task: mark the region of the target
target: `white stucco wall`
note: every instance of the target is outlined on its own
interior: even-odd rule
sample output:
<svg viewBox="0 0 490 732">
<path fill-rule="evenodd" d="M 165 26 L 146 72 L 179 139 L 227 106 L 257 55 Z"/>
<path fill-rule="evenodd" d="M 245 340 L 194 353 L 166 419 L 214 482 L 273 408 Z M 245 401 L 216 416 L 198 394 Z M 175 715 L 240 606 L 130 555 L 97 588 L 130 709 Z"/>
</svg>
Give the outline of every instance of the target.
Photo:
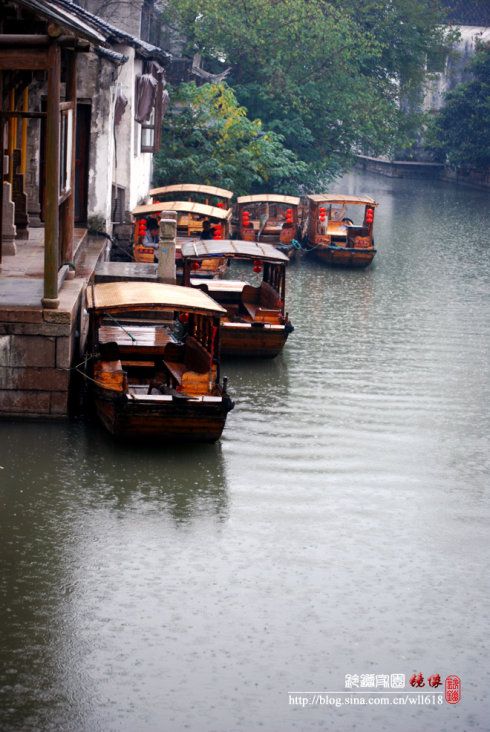
<svg viewBox="0 0 490 732">
<path fill-rule="evenodd" d="M 127 46 L 119 46 L 114 49 L 128 57 L 128 62 L 118 66 L 91 53 L 84 58 L 84 63 L 79 70 L 79 98 L 90 100 L 92 110 L 89 161 L 88 204 L 88 217 L 102 217 L 107 231 L 111 232 L 112 185 L 116 184 L 126 189 L 126 209 L 131 210 L 139 201 L 147 196 L 151 182 L 153 154 L 141 153 L 139 148 L 140 126 L 134 119 L 136 75 L 143 71 L 143 61 L 136 57 L 134 48 Z M 114 112 L 116 95 L 118 87 L 129 100 L 119 125 L 114 130 Z"/>
<path fill-rule="evenodd" d="M 466 79 L 467 75 L 466 70 L 470 59 L 474 54 L 477 41 L 490 42 L 490 28 L 473 26 L 459 26 L 458 29 L 461 35 L 460 39 L 455 45 L 452 51 L 447 58 L 444 72 L 428 74 L 425 84 L 423 107 L 425 111 L 438 111 L 444 104 L 444 94 L 458 84 Z"/>
<path fill-rule="evenodd" d="M 118 69 L 111 63 L 91 53 L 84 56 L 84 63 L 79 66 L 78 79 L 78 97 L 91 102 L 91 121 L 89 155 L 88 204 L 88 218 L 100 217 L 105 221 L 106 230 L 110 231 L 112 180 L 112 162 L 114 154 L 114 144 L 112 132 L 114 117 L 114 82 Z"/>
<path fill-rule="evenodd" d="M 147 197 L 151 182 L 153 154 L 140 152 L 140 125 L 134 120 L 135 108 L 135 77 L 143 71 L 143 61 L 135 57 L 134 49 L 128 48 L 123 52 L 130 57 L 129 61 L 122 67 L 118 81 L 124 94 L 129 101 L 122 119 L 116 130 L 117 162 L 114 174 L 114 179 L 117 184 L 123 186 L 127 189 L 126 206 L 130 210 L 136 206 L 140 200 Z"/>
</svg>

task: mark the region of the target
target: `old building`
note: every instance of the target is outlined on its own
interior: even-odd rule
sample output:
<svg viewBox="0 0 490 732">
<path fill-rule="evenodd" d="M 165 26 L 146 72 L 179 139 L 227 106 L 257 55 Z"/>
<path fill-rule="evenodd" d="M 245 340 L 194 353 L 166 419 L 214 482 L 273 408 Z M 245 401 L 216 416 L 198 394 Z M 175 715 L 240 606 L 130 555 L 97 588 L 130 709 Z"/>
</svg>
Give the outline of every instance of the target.
<svg viewBox="0 0 490 732">
<path fill-rule="evenodd" d="M 437 111 L 443 106 L 445 93 L 461 82 L 466 80 L 468 76 L 468 64 L 475 51 L 478 42 L 490 43 L 490 4 L 483 0 L 455 0 L 448 4 L 447 17 L 448 24 L 459 32 L 459 38 L 449 50 L 435 55 L 427 60 L 427 72 L 423 94 L 423 105 L 424 111 Z"/>
<path fill-rule="evenodd" d="M 105 239 L 88 234 L 88 228 L 110 231 L 148 191 L 152 169 L 152 153 L 158 148 L 161 118 L 165 104 L 164 55 L 160 49 L 139 37 L 153 3 L 137 2 L 139 12 L 126 17 L 121 13 L 122 29 L 69 0 L 4 0 L 0 44 L 0 137 L 3 143 L 0 218 L 0 415 L 59 417 L 67 416 L 73 364 L 83 351 L 88 327 L 84 303 L 85 289 L 105 248 Z M 112 18 L 119 17 L 117 6 L 127 7 L 128 3 L 108 2 Z"/>
</svg>

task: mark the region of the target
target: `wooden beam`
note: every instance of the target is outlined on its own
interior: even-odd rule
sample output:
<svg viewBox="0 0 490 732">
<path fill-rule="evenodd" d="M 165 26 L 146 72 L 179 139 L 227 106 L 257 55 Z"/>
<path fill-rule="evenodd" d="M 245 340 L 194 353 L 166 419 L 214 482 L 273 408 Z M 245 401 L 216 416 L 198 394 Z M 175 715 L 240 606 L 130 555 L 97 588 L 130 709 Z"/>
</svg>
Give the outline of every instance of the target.
<svg viewBox="0 0 490 732">
<path fill-rule="evenodd" d="M 59 307 L 58 290 L 59 243 L 59 208 L 58 204 L 60 165 L 60 119 L 61 55 L 59 45 L 54 42 L 50 47 L 48 53 L 49 66 L 47 88 L 47 103 L 45 165 L 45 240 L 44 273 L 44 296 L 42 301 L 43 307 L 53 309 Z"/>
<path fill-rule="evenodd" d="M 0 48 L 0 70 L 44 70 L 48 68 L 49 64 L 49 52 L 42 50 L 36 50 L 4 48 Z"/>
</svg>

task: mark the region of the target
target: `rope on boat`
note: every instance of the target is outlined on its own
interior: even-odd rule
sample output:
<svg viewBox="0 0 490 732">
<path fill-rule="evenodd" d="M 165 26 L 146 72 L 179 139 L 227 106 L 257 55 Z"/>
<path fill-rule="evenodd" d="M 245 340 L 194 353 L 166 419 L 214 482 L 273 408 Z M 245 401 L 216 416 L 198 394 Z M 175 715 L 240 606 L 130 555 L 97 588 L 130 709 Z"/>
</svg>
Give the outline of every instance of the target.
<svg viewBox="0 0 490 732">
<path fill-rule="evenodd" d="M 138 339 L 132 334 L 115 318 L 109 313 L 104 313 L 104 317 L 107 317 L 114 321 L 131 339 L 134 343 Z"/>
</svg>

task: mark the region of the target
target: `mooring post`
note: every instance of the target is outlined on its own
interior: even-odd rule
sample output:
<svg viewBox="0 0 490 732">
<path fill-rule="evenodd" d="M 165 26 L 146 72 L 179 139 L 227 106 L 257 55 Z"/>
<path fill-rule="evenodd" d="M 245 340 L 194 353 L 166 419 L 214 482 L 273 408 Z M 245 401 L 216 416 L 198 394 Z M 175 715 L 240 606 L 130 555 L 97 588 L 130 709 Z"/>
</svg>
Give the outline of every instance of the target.
<svg viewBox="0 0 490 732">
<path fill-rule="evenodd" d="M 174 211 L 162 211 L 160 222 L 159 248 L 158 253 L 159 258 L 157 270 L 157 280 L 162 283 L 172 284 L 176 284 L 176 270 L 175 259 L 176 243 L 177 221 L 177 213 Z"/>
</svg>

